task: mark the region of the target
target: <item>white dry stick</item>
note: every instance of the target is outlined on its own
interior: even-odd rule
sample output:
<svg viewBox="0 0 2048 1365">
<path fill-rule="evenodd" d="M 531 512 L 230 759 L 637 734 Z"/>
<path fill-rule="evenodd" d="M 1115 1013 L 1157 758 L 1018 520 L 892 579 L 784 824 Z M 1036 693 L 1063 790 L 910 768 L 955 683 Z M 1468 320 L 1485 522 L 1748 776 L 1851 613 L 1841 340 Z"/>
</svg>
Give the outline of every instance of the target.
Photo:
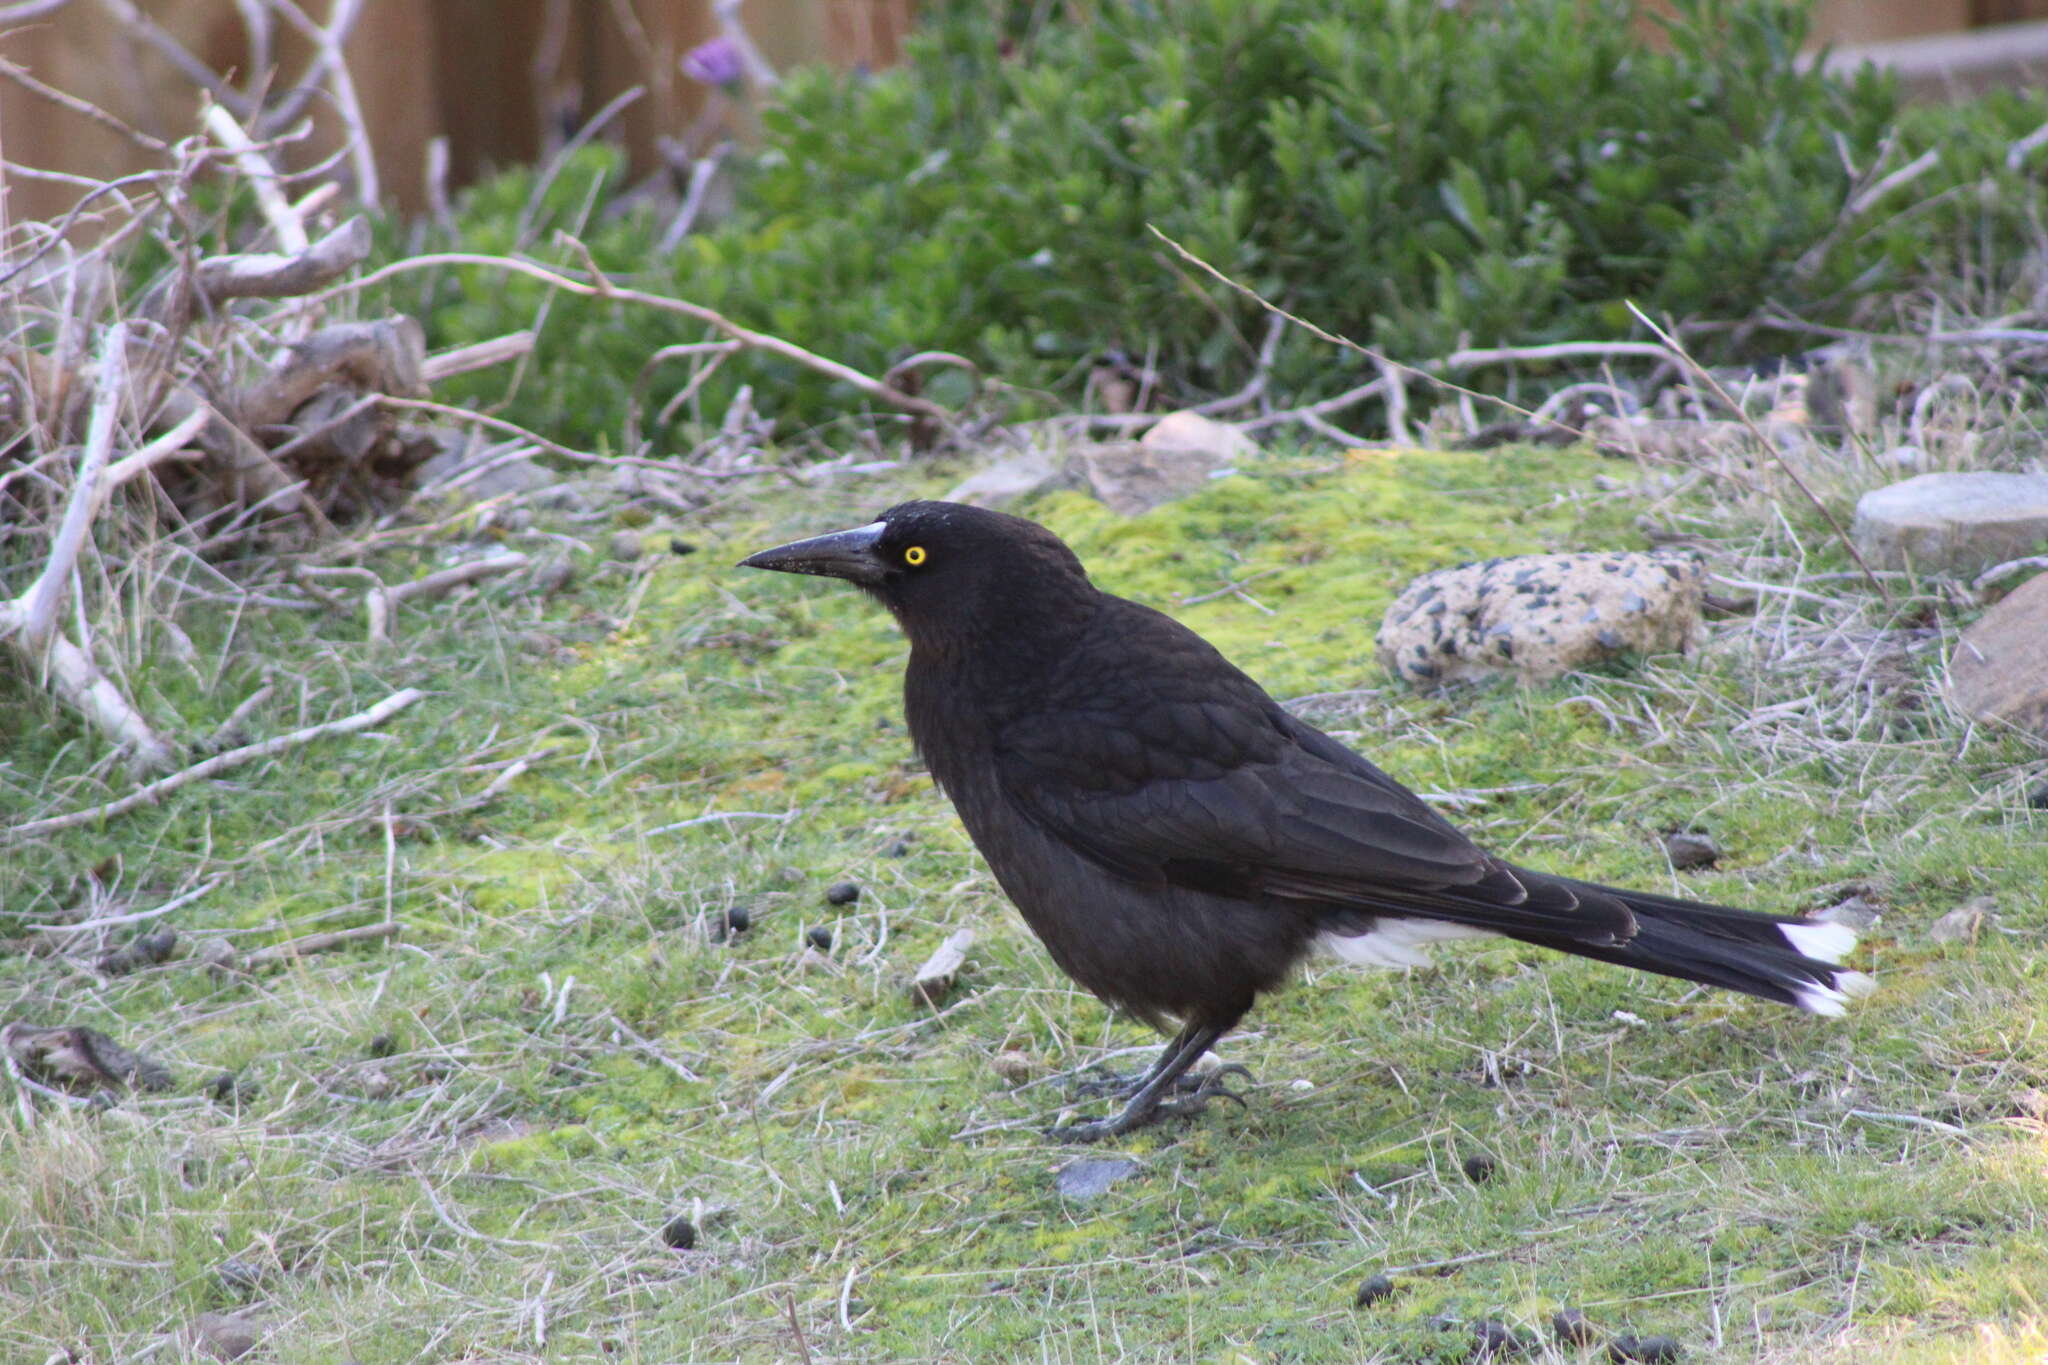
<svg viewBox="0 0 2048 1365">
<path fill-rule="evenodd" d="M 133 453 L 109 464 L 96 492 L 93 512 L 95 517 L 114 490 L 129 480 L 161 463 L 198 458 L 205 452 L 186 448 L 188 444 L 207 426 L 212 414 L 204 408 L 191 411 L 172 428 Z"/>
<path fill-rule="evenodd" d="M 536 335 L 532 330 L 521 330 L 465 346 L 453 348 L 427 356 L 421 365 L 420 378 L 429 385 L 454 375 L 501 364 L 530 354 L 535 347 Z"/>
<path fill-rule="evenodd" d="M 98 488 L 109 461 L 121 400 L 127 387 L 127 323 L 116 323 L 104 333 L 96 370 L 96 392 L 89 419 L 87 436 L 69 499 L 41 574 L 12 605 L 11 613 L 0 612 L 0 635 L 20 631 L 30 648 L 39 645 L 55 628 L 58 603 L 65 590 L 87 537 L 98 500 Z"/>
<path fill-rule="evenodd" d="M 96 390 L 86 438 L 68 500 L 42 572 L 18 598 L 0 604 L 0 639 L 12 644 L 42 669 L 55 693 L 129 753 L 136 768 L 150 772 L 170 767 L 176 756 L 116 686 L 105 677 L 87 652 L 58 629 L 58 614 L 84 548 L 107 481 L 121 404 L 128 387 L 127 350 L 128 324 L 116 323 L 104 333 L 96 368 Z M 169 450 L 152 458 L 167 458 Z"/>
<path fill-rule="evenodd" d="M 151 783 L 115 801 L 71 814 L 30 821 L 0 830 L 0 843 L 17 842 L 115 817 L 151 803 L 190 783 L 203 780 L 251 761 L 291 749 L 327 735 L 350 733 L 374 726 L 427 695 L 419 689 L 407 688 L 393 694 L 369 709 L 346 718 L 307 727 L 216 755 Z"/>
<path fill-rule="evenodd" d="M 250 184 L 259 208 L 283 251 L 295 257 L 308 249 L 310 242 L 302 222 L 281 189 L 279 172 L 224 106 L 211 103 L 202 116 L 204 125 L 222 147 L 230 152 Z"/>
<path fill-rule="evenodd" d="M 457 587 L 524 568 L 530 560 L 522 552 L 508 551 L 435 572 L 417 580 L 393 586 L 376 586 L 366 590 L 365 603 L 368 619 L 368 643 L 379 646 L 390 644 L 389 621 L 398 605 L 411 600 L 432 600 L 446 595 Z"/>
</svg>

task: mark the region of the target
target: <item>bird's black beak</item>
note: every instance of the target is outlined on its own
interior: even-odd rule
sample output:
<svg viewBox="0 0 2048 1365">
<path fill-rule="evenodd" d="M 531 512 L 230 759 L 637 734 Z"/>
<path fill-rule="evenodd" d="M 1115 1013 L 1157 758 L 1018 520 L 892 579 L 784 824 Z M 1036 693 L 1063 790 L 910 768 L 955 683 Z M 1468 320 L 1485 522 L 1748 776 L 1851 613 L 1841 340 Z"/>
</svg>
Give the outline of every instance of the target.
<svg viewBox="0 0 2048 1365">
<path fill-rule="evenodd" d="M 885 523 L 878 522 L 862 527 L 840 531 L 760 551 L 741 561 L 739 566 L 783 572 L 833 577 L 870 587 L 882 581 L 887 567 L 874 549 L 886 529 Z"/>
</svg>

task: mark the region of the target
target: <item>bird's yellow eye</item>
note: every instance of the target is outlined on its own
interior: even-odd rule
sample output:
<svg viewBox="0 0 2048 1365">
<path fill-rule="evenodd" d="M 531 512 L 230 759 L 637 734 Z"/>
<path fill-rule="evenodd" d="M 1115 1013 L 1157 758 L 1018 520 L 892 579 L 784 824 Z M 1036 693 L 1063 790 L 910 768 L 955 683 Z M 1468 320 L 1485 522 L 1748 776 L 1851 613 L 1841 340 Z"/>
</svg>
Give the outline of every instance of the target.
<svg viewBox="0 0 2048 1365">
<path fill-rule="evenodd" d="M 920 566 L 926 562 L 927 556 L 926 550 L 920 546 L 911 546 L 906 549 L 903 556 L 905 563 L 913 567 Z"/>
</svg>

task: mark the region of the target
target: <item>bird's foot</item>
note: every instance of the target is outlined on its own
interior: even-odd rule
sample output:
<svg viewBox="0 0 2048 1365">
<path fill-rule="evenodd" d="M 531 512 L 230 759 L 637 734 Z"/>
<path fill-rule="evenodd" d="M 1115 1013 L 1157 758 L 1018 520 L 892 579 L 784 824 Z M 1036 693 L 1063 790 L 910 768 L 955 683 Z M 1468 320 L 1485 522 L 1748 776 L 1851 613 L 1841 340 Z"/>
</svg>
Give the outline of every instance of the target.
<svg viewBox="0 0 2048 1365">
<path fill-rule="evenodd" d="M 1047 1130 L 1047 1136 L 1065 1143 L 1090 1143 L 1121 1135 L 1169 1118 L 1192 1118 L 1206 1111 L 1211 1099 L 1227 1099 L 1248 1108 L 1246 1096 L 1223 1083 L 1226 1077 L 1235 1074 L 1251 1080 L 1250 1070 L 1239 1064 L 1224 1064 L 1200 1075 L 1180 1077 L 1164 1092 L 1172 1097 L 1154 1096 L 1145 1101 L 1134 1099 L 1123 1111 L 1108 1119 L 1059 1125 Z"/>
<path fill-rule="evenodd" d="M 1112 1096 L 1128 1098 L 1140 1091 L 1152 1078 L 1152 1071 L 1126 1073 L 1106 1073 L 1077 1080 L 1071 1088 L 1075 1094 L 1089 1097 Z M 1190 1095 L 1208 1088 L 1213 1092 L 1213 1081 L 1227 1075 L 1242 1076 L 1248 1083 L 1254 1079 L 1248 1068 L 1239 1063 L 1222 1063 L 1203 1073 L 1190 1071 L 1175 1079 L 1166 1092 L 1173 1095 Z"/>
</svg>

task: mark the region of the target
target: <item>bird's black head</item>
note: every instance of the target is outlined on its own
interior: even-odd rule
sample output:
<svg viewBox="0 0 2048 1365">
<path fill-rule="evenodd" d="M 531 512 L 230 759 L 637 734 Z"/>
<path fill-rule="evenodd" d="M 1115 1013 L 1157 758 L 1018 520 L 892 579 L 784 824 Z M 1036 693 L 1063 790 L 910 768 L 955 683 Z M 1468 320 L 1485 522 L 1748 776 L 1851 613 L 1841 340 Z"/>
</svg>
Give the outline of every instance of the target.
<svg viewBox="0 0 2048 1365">
<path fill-rule="evenodd" d="M 912 501 L 891 508 L 870 524 L 758 552 L 742 561 L 740 566 L 841 578 L 865 589 L 890 608 L 916 643 L 936 643 L 970 629 L 1020 630 L 1048 611 L 1069 612 L 1095 596 L 1080 561 L 1056 535 L 1031 521 L 981 508 L 947 502 Z"/>
</svg>

